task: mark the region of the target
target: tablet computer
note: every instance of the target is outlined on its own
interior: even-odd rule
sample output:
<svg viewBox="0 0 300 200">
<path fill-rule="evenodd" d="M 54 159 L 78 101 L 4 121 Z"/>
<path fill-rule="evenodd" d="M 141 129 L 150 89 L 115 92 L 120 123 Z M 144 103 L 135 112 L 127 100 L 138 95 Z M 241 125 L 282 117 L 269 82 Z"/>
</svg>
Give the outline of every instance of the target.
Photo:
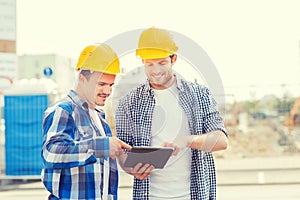
<svg viewBox="0 0 300 200">
<path fill-rule="evenodd" d="M 163 147 L 143 146 L 135 146 L 137 147 L 132 147 L 131 151 L 129 152 L 124 164 L 125 167 L 134 167 L 137 163 L 147 164 L 147 163 L 154 166 L 155 168 L 160 169 L 164 168 L 164 167 L 166 163 L 170 157 L 173 151 L 173 147 Z"/>
</svg>

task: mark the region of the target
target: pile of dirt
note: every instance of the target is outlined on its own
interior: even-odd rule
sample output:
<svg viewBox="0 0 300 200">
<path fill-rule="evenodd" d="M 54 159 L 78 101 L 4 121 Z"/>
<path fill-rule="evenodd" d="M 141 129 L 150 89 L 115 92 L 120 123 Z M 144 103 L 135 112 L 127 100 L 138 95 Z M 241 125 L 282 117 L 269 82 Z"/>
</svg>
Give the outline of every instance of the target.
<svg viewBox="0 0 300 200">
<path fill-rule="evenodd" d="M 280 137 L 280 133 L 274 130 L 274 127 L 270 126 L 270 124 L 264 123 L 258 123 L 245 128 L 241 129 L 237 126 L 226 127 L 229 134 L 229 146 L 227 150 L 214 153 L 216 157 L 223 158 L 241 158 L 262 157 L 283 156 L 289 154 L 293 153 L 288 151 L 288 146 L 280 145 L 279 141 Z"/>
</svg>

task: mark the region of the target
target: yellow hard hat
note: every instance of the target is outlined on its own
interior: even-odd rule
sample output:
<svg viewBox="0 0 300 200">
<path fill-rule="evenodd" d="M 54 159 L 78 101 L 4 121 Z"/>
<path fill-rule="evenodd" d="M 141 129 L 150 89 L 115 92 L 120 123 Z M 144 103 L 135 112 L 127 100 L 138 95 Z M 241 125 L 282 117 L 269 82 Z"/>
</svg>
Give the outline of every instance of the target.
<svg viewBox="0 0 300 200">
<path fill-rule="evenodd" d="M 80 55 L 76 68 L 77 71 L 82 68 L 105 73 L 112 74 L 116 74 L 120 73 L 120 63 L 118 58 L 115 52 L 107 44 L 101 43 L 96 44 L 90 45 L 84 48 Z"/>
<path fill-rule="evenodd" d="M 152 27 L 142 32 L 139 39 L 138 47 L 136 50 L 136 56 L 142 59 L 149 59 L 164 58 L 169 56 L 175 53 L 178 49 L 178 48 L 173 39 L 170 33 L 165 30 Z"/>
</svg>

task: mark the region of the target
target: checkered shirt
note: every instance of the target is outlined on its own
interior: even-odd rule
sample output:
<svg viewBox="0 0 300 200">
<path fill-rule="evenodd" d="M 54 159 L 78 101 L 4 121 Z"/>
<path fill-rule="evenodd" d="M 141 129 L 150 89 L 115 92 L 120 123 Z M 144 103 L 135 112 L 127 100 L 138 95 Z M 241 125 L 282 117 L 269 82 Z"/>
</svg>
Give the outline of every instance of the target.
<svg viewBox="0 0 300 200">
<path fill-rule="evenodd" d="M 152 116 L 154 110 L 155 104 L 154 94 L 148 81 L 147 82 L 130 91 L 130 92 L 120 99 L 115 115 L 117 136 L 125 142 L 133 146 L 150 146 L 151 138 Z M 182 79 L 177 78 L 177 87 L 179 95 L 179 103 L 186 114 L 188 119 L 190 134 L 195 135 L 204 134 L 211 131 L 218 130 L 222 131 L 227 135 L 222 118 L 218 110 L 217 105 L 208 88 L 200 84 L 188 82 Z M 192 149 L 191 168 L 190 200 L 216 200 L 216 175 L 213 154 L 210 152 L 205 152 L 200 150 Z M 149 177 L 145 180 L 139 180 L 135 178 L 133 188 L 133 200 L 149 200 Z"/>
<path fill-rule="evenodd" d="M 98 115 L 101 121 L 107 137 L 101 136 L 100 131 L 92 121 L 89 114 L 88 105 L 84 100 L 79 97 L 75 91 L 71 90 L 66 98 L 47 109 L 44 114 L 43 125 L 43 139 L 42 158 L 44 165 L 42 172 L 42 181 L 45 187 L 52 195 L 51 199 L 74 200 L 84 199 L 89 200 L 102 199 L 103 188 L 103 184 L 104 160 L 109 159 L 110 172 L 109 173 L 109 185 L 108 187 L 109 199 L 117 199 L 118 176 L 117 165 L 116 161 L 109 158 L 109 136 L 111 136 L 110 128 L 103 118 L 103 114 L 99 110 Z"/>
</svg>

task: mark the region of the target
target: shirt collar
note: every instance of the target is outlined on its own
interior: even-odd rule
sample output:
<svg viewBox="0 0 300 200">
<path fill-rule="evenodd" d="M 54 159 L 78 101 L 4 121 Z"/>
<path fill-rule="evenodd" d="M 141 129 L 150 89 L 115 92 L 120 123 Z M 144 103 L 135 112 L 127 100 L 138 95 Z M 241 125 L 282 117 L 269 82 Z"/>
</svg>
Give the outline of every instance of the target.
<svg viewBox="0 0 300 200">
<path fill-rule="evenodd" d="M 183 86 L 184 79 L 180 74 L 176 73 L 174 74 L 176 78 L 176 85 L 178 90 L 182 92 L 184 91 L 184 84 Z"/>
<path fill-rule="evenodd" d="M 75 103 L 80 106 L 87 110 L 88 110 L 88 106 L 87 102 L 82 99 L 74 90 L 70 90 L 69 94 L 68 95 L 74 102 Z"/>
</svg>

